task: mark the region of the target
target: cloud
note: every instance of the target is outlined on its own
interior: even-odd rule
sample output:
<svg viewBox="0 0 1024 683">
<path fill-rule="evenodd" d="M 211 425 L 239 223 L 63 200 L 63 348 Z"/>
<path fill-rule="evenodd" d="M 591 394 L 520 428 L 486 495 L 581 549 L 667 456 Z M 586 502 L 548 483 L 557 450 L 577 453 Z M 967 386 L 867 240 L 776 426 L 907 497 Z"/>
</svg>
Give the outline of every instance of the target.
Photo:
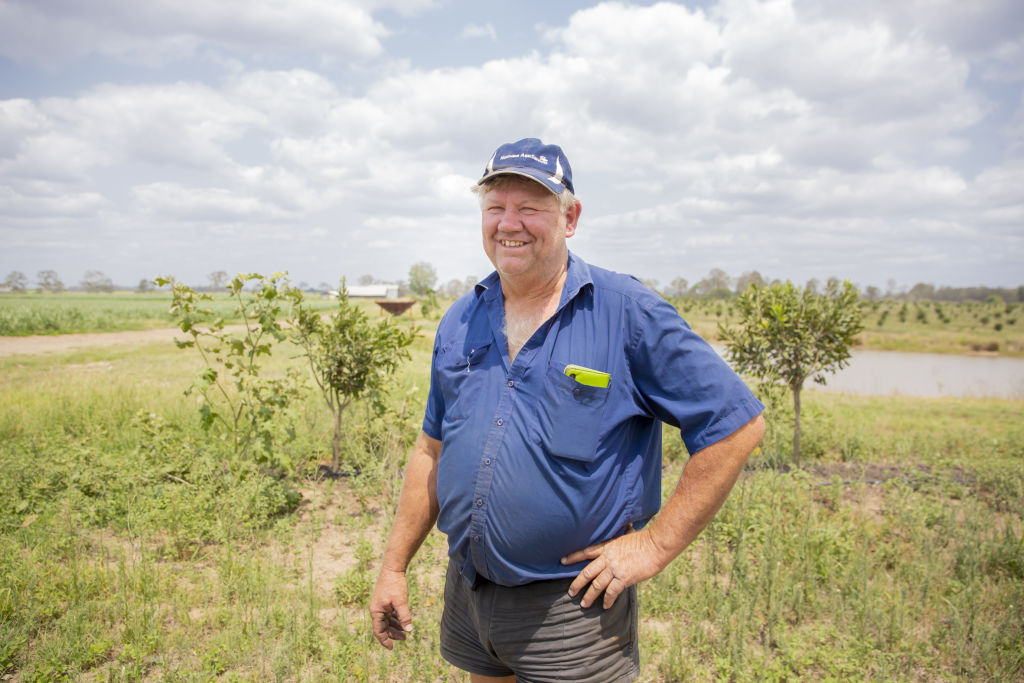
<svg viewBox="0 0 1024 683">
<path fill-rule="evenodd" d="M 1006 45 L 1019 44 L 1024 40 L 1024 14 L 1015 0 L 986 0 L 982 2 L 963 3 L 956 0 L 906 0 L 896 3 L 885 0 L 863 0 L 854 4 L 838 0 L 798 0 L 794 4 L 797 12 L 809 20 L 825 19 L 833 23 L 851 22 L 863 25 L 875 24 L 889 26 L 901 39 L 914 35 L 921 36 L 929 42 L 948 46 L 951 50 L 973 58 L 997 58 Z"/>
<path fill-rule="evenodd" d="M 54 66 L 93 54 L 120 60 L 159 64 L 195 54 L 204 46 L 261 54 L 297 49 L 346 58 L 366 58 L 378 55 L 387 30 L 357 3 L 326 0 L 221 0 L 212 3 L 199 0 L 157 0 L 141 3 L 128 0 L 97 0 L 88 3 L 40 2 L 33 0 L 2 0 L 0 8 L 0 52 L 10 58 Z M 406 9 L 428 4 L 423 2 L 367 3 L 373 10 L 393 5 Z"/>
<path fill-rule="evenodd" d="M 497 32 L 491 23 L 481 24 L 476 24 L 472 23 L 466 25 L 462 30 L 459 37 L 465 39 L 487 38 L 494 42 L 498 39 Z"/>
<path fill-rule="evenodd" d="M 11 218 L 37 218 L 44 215 L 47 219 L 82 218 L 94 218 L 101 210 L 112 208 L 110 201 L 101 194 L 93 192 L 51 194 L 47 193 L 38 194 L 20 193 L 9 187 L 0 187 L 0 216 Z"/>
<path fill-rule="evenodd" d="M 206 188 L 184 187 L 174 183 L 155 183 L 136 187 L 132 189 L 143 214 L 157 214 L 163 218 L 209 221 L 213 219 L 229 220 L 250 219 L 263 221 L 287 217 L 278 207 L 255 196 L 245 196 L 236 191 L 220 188 Z"/>
<path fill-rule="evenodd" d="M 247 58 L 202 82 L 107 83 L 61 97 L 0 100 L 0 209 L 40 223 L 77 212 L 126 225 L 188 226 L 180 240 L 216 240 L 218 235 L 254 234 L 279 257 L 365 271 L 405 259 L 437 262 L 443 279 L 485 270 L 480 264 L 474 201 L 468 191 L 491 151 L 502 142 L 532 135 L 560 143 L 569 154 L 585 211 L 573 248 L 603 264 L 667 281 L 680 274 L 693 280 L 716 264 L 734 273 L 757 269 L 766 275 L 801 278 L 857 273 L 878 283 L 907 270 L 914 254 L 926 254 L 933 282 L 960 276 L 986 252 L 993 261 L 973 278 L 1010 277 L 1021 246 L 1004 236 L 1019 228 L 1024 103 L 1008 66 L 1019 45 L 1003 0 L 988 0 L 972 13 L 962 3 L 937 3 L 937 16 L 922 12 L 918 31 L 900 3 L 806 3 L 801 0 L 725 0 L 701 10 L 665 2 L 643 7 L 608 1 L 575 12 L 539 42 L 505 58 L 455 67 L 430 68 L 381 56 L 381 40 L 389 30 L 371 14 L 385 8 L 410 15 L 431 10 L 429 1 L 334 3 L 301 0 L 287 21 L 274 21 L 282 6 L 268 0 L 256 3 L 240 26 L 228 26 L 224 6 L 150 4 L 133 14 L 118 0 L 101 0 L 110 21 L 99 22 L 100 12 L 0 0 L 0 19 L 17 15 L 24 35 L 53 40 L 73 27 L 84 32 L 63 48 L 66 59 L 97 51 L 130 60 L 149 43 L 161 58 L 202 49 L 239 52 Z M 976 130 L 990 125 L 995 101 L 976 82 L 1000 67 L 1013 104 L 992 133 L 1005 156 L 965 165 Z M 283 69 L 256 66 L 255 54 L 308 48 L 316 52 L 362 61 L 359 80 L 334 65 Z M 309 235 L 316 228 L 325 247 L 311 255 L 280 235 Z M 497 38 L 493 25 L 468 24 L 463 37 Z M 6 42 L 6 49 L 33 60 L 35 47 Z"/>
</svg>

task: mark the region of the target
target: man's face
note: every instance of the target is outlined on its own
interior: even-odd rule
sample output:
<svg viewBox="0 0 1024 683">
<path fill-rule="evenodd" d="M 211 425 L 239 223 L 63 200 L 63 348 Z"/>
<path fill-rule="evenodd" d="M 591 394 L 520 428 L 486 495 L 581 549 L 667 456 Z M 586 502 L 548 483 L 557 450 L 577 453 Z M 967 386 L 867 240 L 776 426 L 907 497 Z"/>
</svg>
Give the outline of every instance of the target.
<svg viewBox="0 0 1024 683">
<path fill-rule="evenodd" d="M 538 183 L 523 178 L 486 192 L 481 203 L 482 215 L 482 233 L 485 252 L 502 278 L 536 278 L 540 281 L 553 276 L 566 265 L 567 251 L 565 240 L 574 234 L 579 213 L 579 202 L 564 213 L 560 211 L 558 198 Z"/>
</svg>

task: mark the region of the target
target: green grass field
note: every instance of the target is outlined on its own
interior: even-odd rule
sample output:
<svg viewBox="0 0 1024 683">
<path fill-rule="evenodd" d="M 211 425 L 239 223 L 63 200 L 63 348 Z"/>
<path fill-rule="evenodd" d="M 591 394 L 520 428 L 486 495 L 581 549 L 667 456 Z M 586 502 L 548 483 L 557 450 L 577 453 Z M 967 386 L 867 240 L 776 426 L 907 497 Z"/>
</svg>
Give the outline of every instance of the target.
<svg viewBox="0 0 1024 683">
<path fill-rule="evenodd" d="M 1024 303 L 982 303 L 910 302 L 886 300 L 873 302 L 860 301 L 864 330 L 856 339 L 859 348 L 893 351 L 957 354 L 995 354 L 1014 357 L 1024 357 Z M 702 336 L 710 340 L 718 340 L 718 324 L 732 325 L 738 322 L 737 312 L 728 300 L 704 300 L 691 298 L 673 300 L 680 312 Z"/>
<path fill-rule="evenodd" d="M 410 572 L 417 631 L 394 655 L 378 647 L 370 635 L 365 606 L 394 508 L 406 452 L 418 430 L 427 388 L 431 339 L 425 333 L 392 385 L 389 413 L 379 419 L 357 404 L 346 413 L 346 462 L 359 476 L 319 481 L 316 467 L 330 458 L 330 415 L 313 394 L 291 407 L 294 436 L 283 446 L 296 471 L 284 474 L 233 461 L 199 429 L 196 403 L 182 391 L 202 368 L 196 356 L 165 343 L 1 358 L 0 369 L 0 675 L 4 680 L 167 681 L 461 681 L 436 652 L 444 542 L 433 532 Z M 642 681 L 730 680 L 1023 680 L 1024 666 L 1024 401 L 852 397 L 808 391 L 804 411 L 804 460 L 798 468 L 785 464 L 791 426 L 785 408 L 769 414 L 769 433 L 723 510 L 698 541 L 665 572 L 641 587 Z M 666 433 L 665 492 L 670 490 L 686 458 L 676 434 Z M 271 372 L 296 362 L 293 350 L 277 349 Z"/>
<path fill-rule="evenodd" d="M 888 300 L 862 303 L 864 330 L 857 339 L 860 348 L 883 350 L 962 354 L 980 353 L 1024 357 L 1024 303 L 974 303 L 908 302 Z M 75 292 L 58 294 L 0 294 L 0 336 L 153 329 L 174 326 L 167 312 L 171 294 L 162 292 L 143 294 L 120 292 L 109 294 L 89 294 Z M 704 338 L 718 340 L 718 323 L 735 324 L 738 316 L 729 301 L 686 298 L 673 301 L 683 316 Z M 234 303 L 223 295 L 217 295 L 213 308 L 228 320 L 232 319 Z M 310 304 L 326 311 L 333 305 L 310 294 Z M 422 318 L 417 306 L 407 316 Z M 373 308 L 371 301 L 362 303 Z"/>
<path fill-rule="evenodd" d="M 154 329 L 174 327 L 175 322 L 168 312 L 171 301 L 171 293 L 159 292 L 141 294 L 128 292 L 117 292 L 106 294 L 74 292 L 56 294 L 23 293 L 19 294 L 0 294 L 0 336 L 23 336 L 27 335 L 83 333 Z M 211 305 L 212 310 L 229 322 L 239 322 L 234 313 L 235 303 L 224 294 L 217 294 Z M 317 308 L 327 309 L 332 304 L 311 294 L 310 304 Z"/>
</svg>

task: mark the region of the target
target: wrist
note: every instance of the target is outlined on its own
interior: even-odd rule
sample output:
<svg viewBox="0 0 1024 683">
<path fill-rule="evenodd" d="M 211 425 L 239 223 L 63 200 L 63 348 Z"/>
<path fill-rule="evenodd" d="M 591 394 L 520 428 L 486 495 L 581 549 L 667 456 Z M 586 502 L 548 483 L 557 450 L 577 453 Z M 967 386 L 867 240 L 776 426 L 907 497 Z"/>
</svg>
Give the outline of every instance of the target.
<svg viewBox="0 0 1024 683">
<path fill-rule="evenodd" d="M 663 569 L 675 559 L 683 549 L 672 542 L 672 535 L 666 535 L 665 531 L 660 529 L 656 518 L 645 528 L 652 550 L 652 554 L 656 559 L 658 565 Z"/>
<path fill-rule="evenodd" d="M 380 571 L 382 573 L 405 574 L 407 570 L 407 563 L 404 564 L 399 562 L 390 562 L 385 559 L 382 563 Z"/>
</svg>

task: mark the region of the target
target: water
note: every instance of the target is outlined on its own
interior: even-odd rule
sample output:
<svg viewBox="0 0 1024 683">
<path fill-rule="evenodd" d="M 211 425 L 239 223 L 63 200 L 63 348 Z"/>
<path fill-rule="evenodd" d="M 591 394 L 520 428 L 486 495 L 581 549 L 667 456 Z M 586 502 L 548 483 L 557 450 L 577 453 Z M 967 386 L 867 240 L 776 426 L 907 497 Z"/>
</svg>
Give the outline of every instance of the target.
<svg viewBox="0 0 1024 683">
<path fill-rule="evenodd" d="M 1024 359 L 859 350 L 852 353 L 850 365 L 837 373 L 826 374 L 827 384 L 822 386 L 809 381 L 805 386 L 809 389 L 867 395 L 898 395 L 922 397 L 958 397 L 1024 399 Z M 724 347 L 715 347 L 719 353 L 724 353 Z"/>
</svg>

